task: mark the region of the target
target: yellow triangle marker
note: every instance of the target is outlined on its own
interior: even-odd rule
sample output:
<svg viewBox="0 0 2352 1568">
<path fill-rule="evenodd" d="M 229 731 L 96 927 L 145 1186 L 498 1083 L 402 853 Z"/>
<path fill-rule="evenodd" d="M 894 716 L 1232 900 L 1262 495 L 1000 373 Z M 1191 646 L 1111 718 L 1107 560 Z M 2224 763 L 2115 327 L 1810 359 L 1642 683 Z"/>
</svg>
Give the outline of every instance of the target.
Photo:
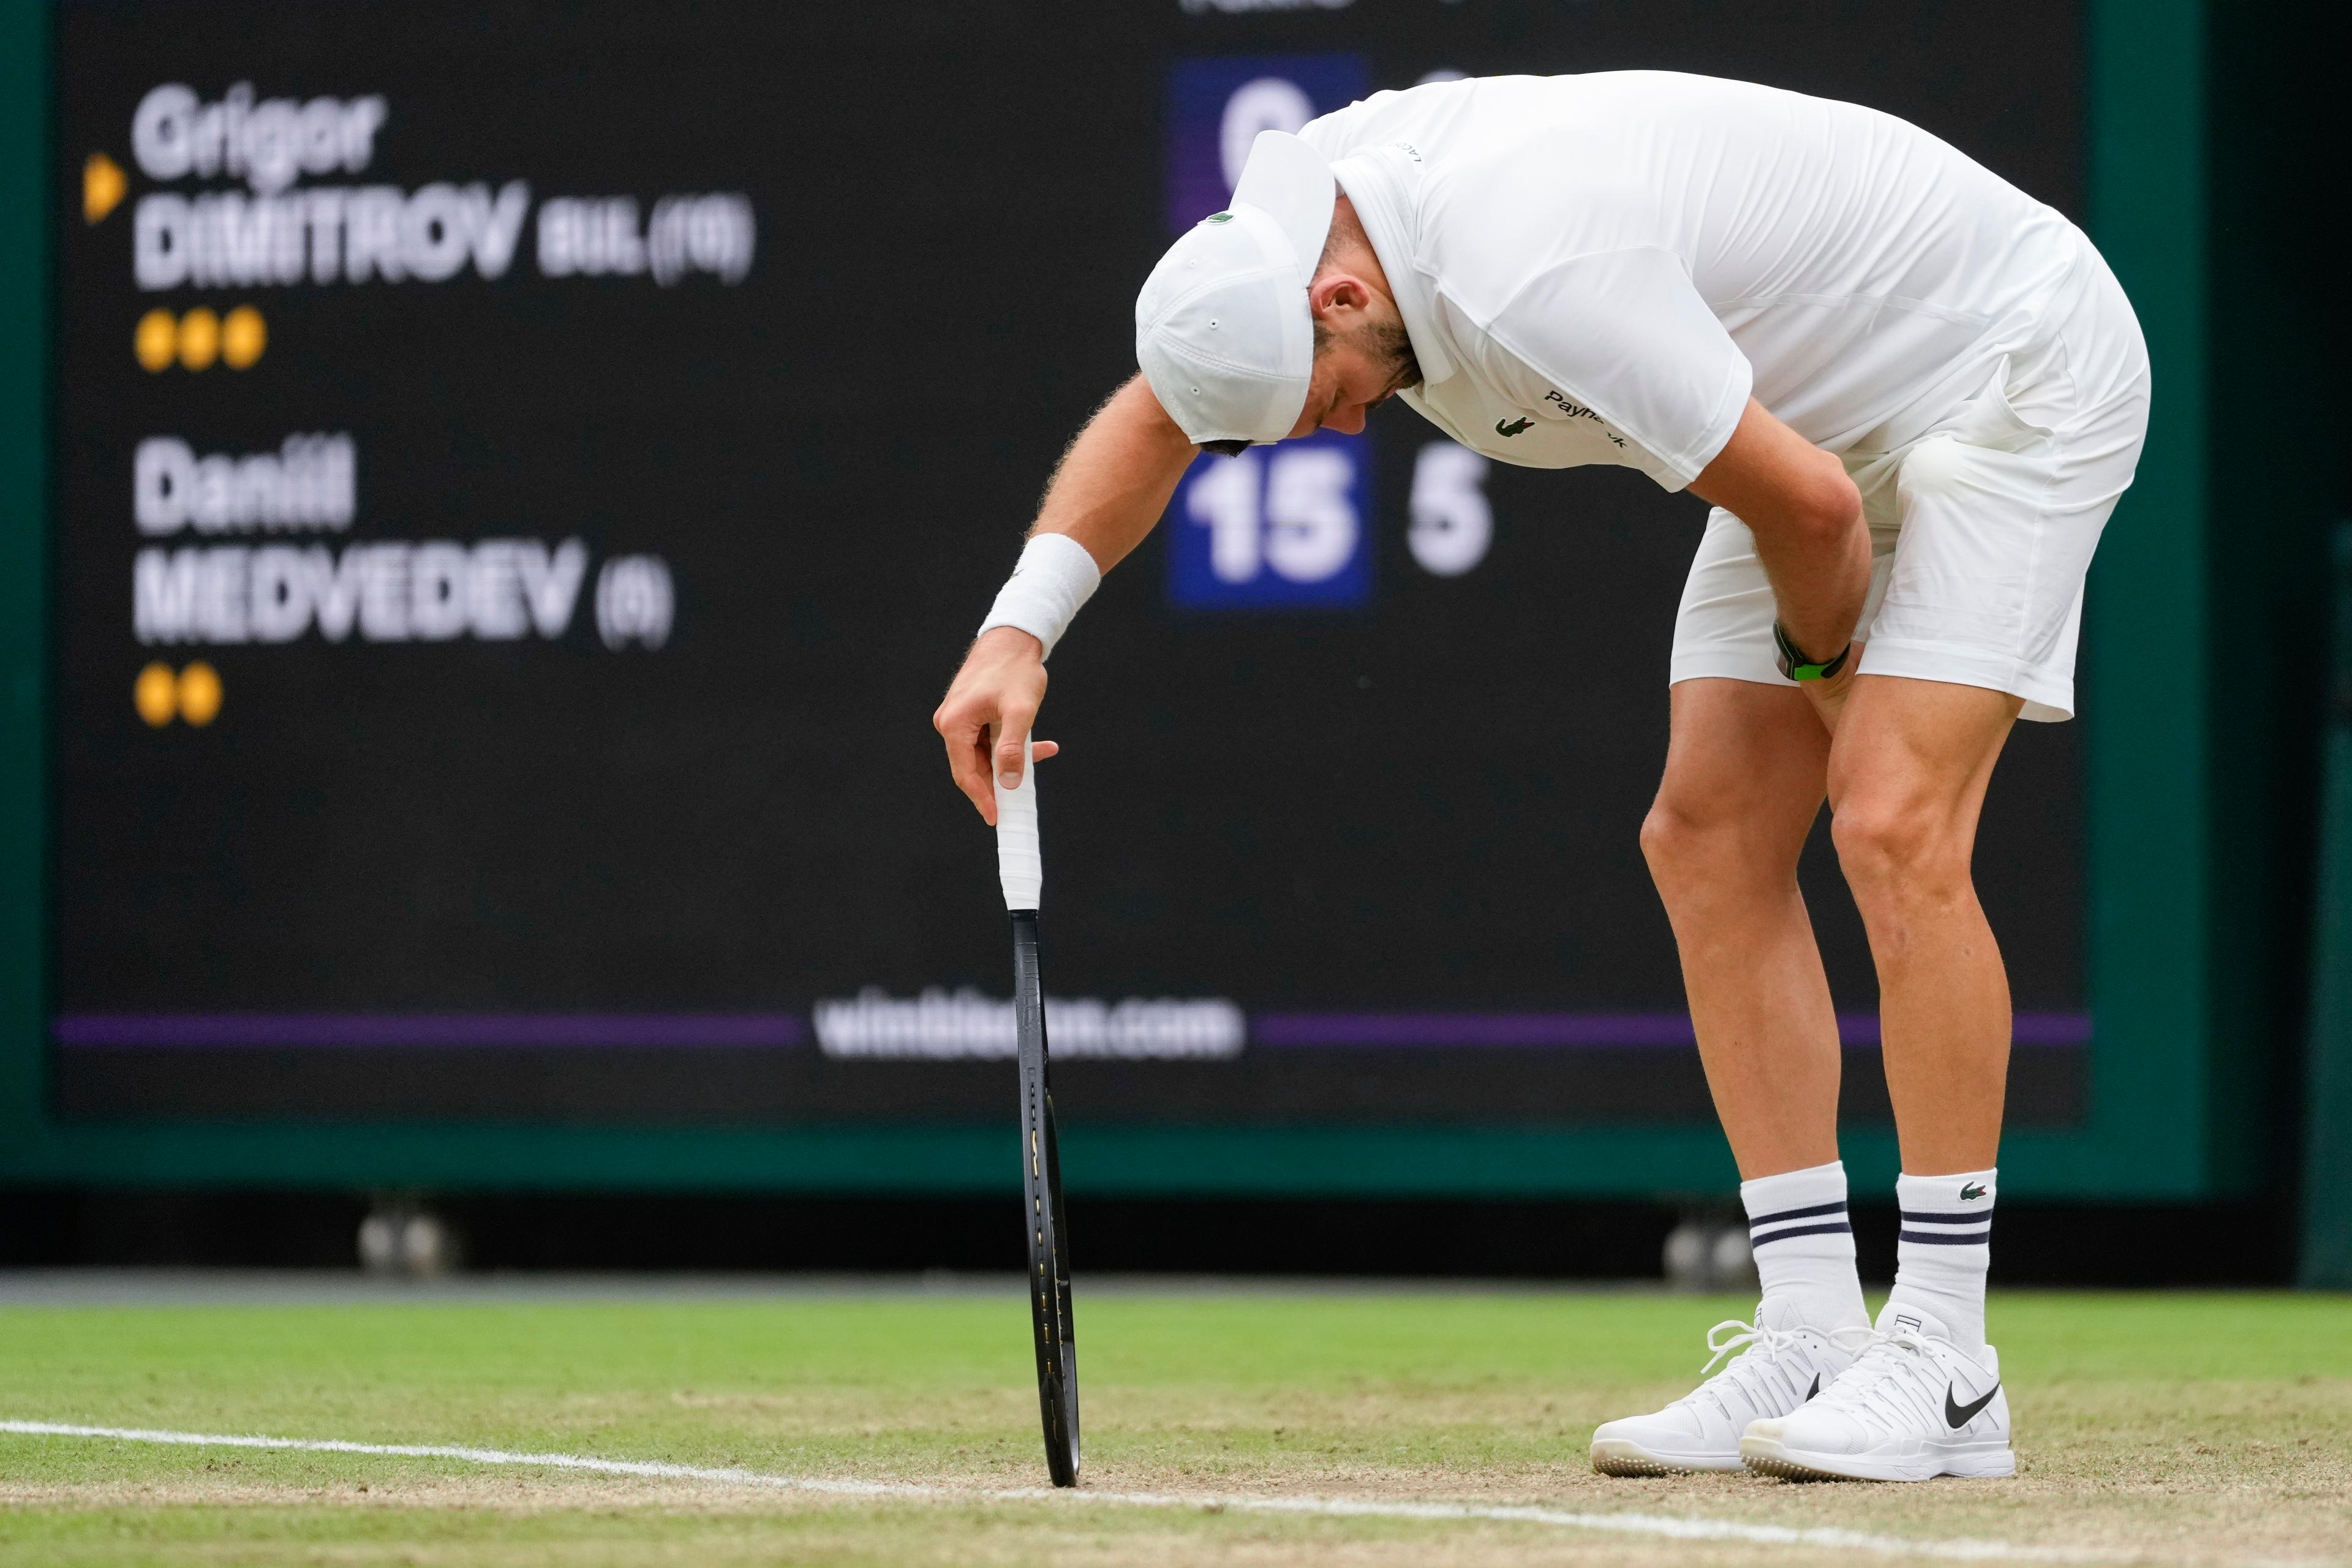
<svg viewBox="0 0 2352 1568">
<path fill-rule="evenodd" d="M 90 154 L 84 166 L 84 212 L 87 224 L 95 225 L 106 217 L 127 194 L 127 178 L 122 169 L 103 153 Z"/>
</svg>

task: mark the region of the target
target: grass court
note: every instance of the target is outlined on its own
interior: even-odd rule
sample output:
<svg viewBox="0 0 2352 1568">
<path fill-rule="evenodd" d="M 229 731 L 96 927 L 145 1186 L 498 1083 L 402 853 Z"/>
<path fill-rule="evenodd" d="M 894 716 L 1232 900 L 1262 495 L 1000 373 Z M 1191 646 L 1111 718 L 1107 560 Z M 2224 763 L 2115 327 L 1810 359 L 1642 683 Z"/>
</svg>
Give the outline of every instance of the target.
<svg viewBox="0 0 2352 1568">
<path fill-rule="evenodd" d="M 0 1434 L 0 1559 L 15 1568 L 107 1564 L 1659 1564 L 1985 1560 L 2226 1563 L 2352 1562 L 2352 1302 L 2313 1294 L 1995 1294 L 1991 1318 L 2014 1407 L 2021 1474 L 2013 1482 L 1803 1485 L 1731 1476 L 1627 1481 L 1593 1476 L 1584 1448 L 1597 1421 L 1661 1404 L 1692 1386 L 1706 1328 L 1753 1302 L 1643 1292 L 1099 1285 L 1078 1281 L 1087 1494 L 1164 1494 L 1167 1503 L 990 1494 L 1044 1486 L 1024 1297 L 1016 1283 L 924 1292 L 873 1287 L 738 1296 L 550 1300 L 476 1292 L 343 1303 L 68 1304 L 0 1306 L 0 1420 L 564 1454 L 884 1484 L 871 1496 L 429 1458 Z M 1348 1514 L 1253 1512 L 1255 1499 L 1343 1500 L 1391 1510 Z M 1402 1517 L 1424 1503 L 1546 1510 L 1544 1518 Z M 1780 1543 L 1769 1527 L 1856 1532 Z"/>
</svg>

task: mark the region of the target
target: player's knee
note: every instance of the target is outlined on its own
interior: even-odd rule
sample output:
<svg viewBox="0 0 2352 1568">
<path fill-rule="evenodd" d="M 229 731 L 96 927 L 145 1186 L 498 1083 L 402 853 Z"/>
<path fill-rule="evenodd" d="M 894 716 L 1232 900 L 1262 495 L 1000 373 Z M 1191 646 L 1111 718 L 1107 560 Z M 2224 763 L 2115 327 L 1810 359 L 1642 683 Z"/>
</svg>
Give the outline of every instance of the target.
<svg viewBox="0 0 2352 1568">
<path fill-rule="evenodd" d="M 1701 862 L 1710 851 L 1710 840 L 1719 836 L 1716 826 L 1661 795 L 1642 821 L 1642 855 L 1654 877 L 1674 877 Z"/>
<path fill-rule="evenodd" d="M 1653 804 L 1641 826 L 1639 837 L 1640 847 L 1654 879 L 1663 885 L 1675 878 L 1693 857 L 1701 832 L 1697 825 L 1662 798 Z"/>
<path fill-rule="evenodd" d="M 1640 829 L 1640 846 L 1655 884 L 1671 902 L 1684 889 L 1738 881 L 1756 858 L 1752 837 L 1738 820 L 1716 814 L 1696 814 L 1662 795 L 1653 805 Z"/>
<path fill-rule="evenodd" d="M 1844 877 L 1866 915 L 1874 905 L 1942 900 L 1965 892 L 1970 883 L 1967 845 L 1957 842 L 1945 814 L 1923 803 L 1864 795 L 1842 801 L 1832 817 L 1832 835 Z"/>
</svg>

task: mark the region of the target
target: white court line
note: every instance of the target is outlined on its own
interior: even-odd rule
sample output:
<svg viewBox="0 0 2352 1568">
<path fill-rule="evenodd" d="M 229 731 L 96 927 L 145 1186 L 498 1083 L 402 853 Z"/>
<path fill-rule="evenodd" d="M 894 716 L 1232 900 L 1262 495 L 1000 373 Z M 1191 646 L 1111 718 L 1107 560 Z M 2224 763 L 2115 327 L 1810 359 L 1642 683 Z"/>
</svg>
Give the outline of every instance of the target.
<svg viewBox="0 0 2352 1568">
<path fill-rule="evenodd" d="M 2015 1544 L 1983 1539 L 1918 1540 L 1824 1527 L 1805 1528 L 1633 1512 L 1580 1512 L 1535 1507 L 1251 1495 L 1184 1495 L 1036 1488 L 949 1488 L 915 1483 L 845 1480 L 669 1463 L 436 1445 L 401 1445 L 116 1427 L 0 1419 L 0 1433 L 191 1447 L 215 1447 L 456 1460 L 480 1465 L 533 1467 L 654 1479 L 691 1480 L 843 1497 L 952 1501 L 1008 1501 L 1328 1517 L 1520 1523 L 1619 1534 L 1849 1551 L 1884 1556 L 1916 1556 L 1958 1561 L 2021 1561 L 2088 1563 L 2146 1561 L 2141 1552 Z"/>
</svg>

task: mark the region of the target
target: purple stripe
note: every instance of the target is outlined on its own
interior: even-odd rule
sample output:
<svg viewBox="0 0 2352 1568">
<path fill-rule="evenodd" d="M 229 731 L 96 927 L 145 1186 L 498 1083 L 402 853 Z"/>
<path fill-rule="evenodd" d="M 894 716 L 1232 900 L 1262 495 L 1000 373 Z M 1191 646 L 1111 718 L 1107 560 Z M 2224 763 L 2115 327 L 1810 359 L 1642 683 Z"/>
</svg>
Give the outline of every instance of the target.
<svg viewBox="0 0 2352 1568">
<path fill-rule="evenodd" d="M 75 1014 L 53 1020 L 53 1037 L 61 1046 L 110 1047 L 786 1047 L 805 1044 L 811 1029 L 802 1014 Z M 1251 1020 L 1251 1042 L 1261 1047 L 1489 1047 L 1619 1048 L 1692 1046 L 1695 1038 L 1687 1015 L 1678 1013 L 1276 1013 L 1257 1015 Z M 2047 1012 L 2016 1014 L 2012 1039 L 2028 1046 L 2082 1046 L 2092 1037 L 2088 1014 Z M 1849 1013 L 1839 1017 L 1842 1042 L 1850 1047 L 1874 1047 L 1880 1043 L 1876 1016 Z"/>
<path fill-rule="evenodd" d="M 2093 1040 L 2093 1019 L 2087 1012 L 2017 1013 L 2012 1019 L 2012 1040 L 2014 1044 L 2042 1046 L 2088 1046 Z"/>
<path fill-rule="evenodd" d="M 1687 1047 L 1696 1043 L 1688 1016 L 1681 1013 L 1278 1013 L 1255 1015 L 1251 1021 L 1251 1043 L 1263 1047 Z M 2087 1044 L 2091 1032 L 2087 1013 L 2020 1013 L 2014 1016 L 2013 1041 L 2023 1046 L 2074 1046 Z M 1879 1018 L 1874 1014 L 1846 1014 L 1839 1016 L 1840 1039 L 1849 1047 L 1874 1047 L 1880 1044 Z"/>
<path fill-rule="evenodd" d="M 1687 1016 L 1676 1013 L 1584 1014 L 1580 1013 L 1287 1013 L 1255 1015 L 1251 1021 L 1251 1042 L 1265 1047 L 1318 1046 L 1322 1047 L 1454 1046 L 1559 1047 L 1688 1046 L 1695 1040 Z"/>
<path fill-rule="evenodd" d="M 2092 1017 L 2087 1012 L 2019 1012 L 2012 1016 L 2011 1039 L 2014 1045 L 2043 1047 L 2087 1046 L 2093 1037 Z M 1876 1047 L 1882 1044 L 1879 1019 L 1874 1014 L 1841 1014 L 1839 1019 L 1841 1039 L 1847 1046 Z"/>
<path fill-rule="evenodd" d="M 61 1046 L 170 1047 L 604 1047 L 796 1046 L 807 1040 L 810 1027 L 799 1013 L 761 1014 L 206 1014 L 62 1015 L 53 1020 L 53 1037 Z"/>
</svg>

